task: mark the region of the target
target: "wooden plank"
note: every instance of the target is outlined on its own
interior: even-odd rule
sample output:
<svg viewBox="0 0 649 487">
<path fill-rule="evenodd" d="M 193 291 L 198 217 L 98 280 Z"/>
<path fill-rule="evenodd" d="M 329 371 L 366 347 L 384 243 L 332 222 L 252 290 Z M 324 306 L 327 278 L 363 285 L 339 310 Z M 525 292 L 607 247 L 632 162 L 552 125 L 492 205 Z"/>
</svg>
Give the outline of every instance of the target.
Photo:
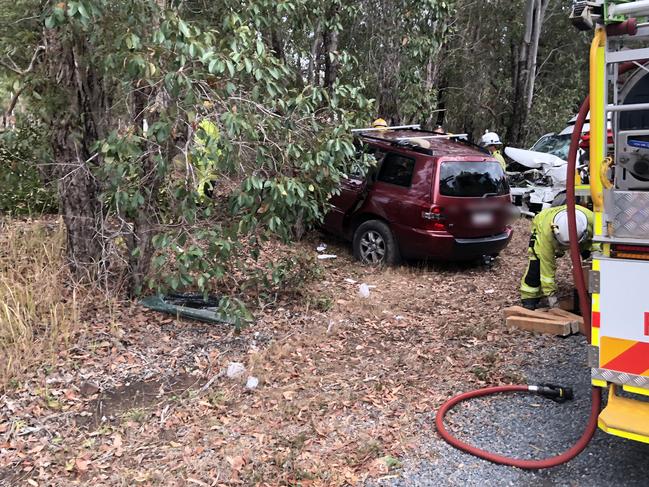
<svg viewBox="0 0 649 487">
<path fill-rule="evenodd" d="M 506 318 L 513 317 L 527 317 L 540 320 L 561 321 L 558 317 L 554 316 L 550 316 L 546 313 L 539 311 L 535 311 L 527 309 L 521 306 L 514 306 L 504 309 L 504 314 Z"/>
<path fill-rule="evenodd" d="M 574 334 L 580 332 L 584 335 L 584 321 L 583 317 L 573 313 L 557 308 L 553 308 L 548 311 L 549 314 L 551 314 L 564 317 L 572 322 L 572 328 Z"/>
<path fill-rule="evenodd" d="M 576 307 L 574 301 L 572 297 L 565 297 L 567 298 L 560 299 L 558 304 L 559 308 L 568 311 L 573 311 Z"/>
<path fill-rule="evenodd" d="M 539 319 L 527 317 L 523 317 L 511 316 L 506 319 L 507 326 L 514 326 L 521 329 L 538 333 L 544 333 L 562 336 L 567 336 L 573 334 L 573 323 L 562 321 L 552 321 L 543 319 Z"/>
<path fill-rule="evenodd" d="M 572 321 L 579 321 L 583 322 L 583 317 L 565 310 L 557 308 L 553 308 L 548 310 L 548 313 L 554 315 L 564 317 L 569 319 Z"/>
</svg>

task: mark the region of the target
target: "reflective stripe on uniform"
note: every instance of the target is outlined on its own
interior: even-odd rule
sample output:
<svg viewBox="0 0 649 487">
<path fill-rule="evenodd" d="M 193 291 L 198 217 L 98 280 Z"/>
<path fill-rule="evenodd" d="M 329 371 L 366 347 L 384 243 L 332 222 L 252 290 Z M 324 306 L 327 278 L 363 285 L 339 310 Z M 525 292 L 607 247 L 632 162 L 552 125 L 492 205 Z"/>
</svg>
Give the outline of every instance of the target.
<svg viewBox="0 0 649 487">
<path fill-rule="evenodd" d="M 540 278 L 543 283 L 549 284 L 553 284 L 555 283 L 555 279 L 552 277 L 541 275 Z"/>
<path fill-rule="evenodd" d="M 531 293 L 537 293 L 542 289 L 539 287 L 532 287 L 522 282 L 520 290 L 524 292 Z"/>
</svg>

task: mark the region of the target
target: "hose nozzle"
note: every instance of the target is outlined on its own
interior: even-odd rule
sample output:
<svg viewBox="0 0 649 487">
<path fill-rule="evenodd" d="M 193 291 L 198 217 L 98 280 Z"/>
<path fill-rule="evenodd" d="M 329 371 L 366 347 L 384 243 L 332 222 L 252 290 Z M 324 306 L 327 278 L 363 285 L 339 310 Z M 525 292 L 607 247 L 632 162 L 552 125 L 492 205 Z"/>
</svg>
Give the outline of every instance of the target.
<svg viewBox="0 0 649 487">
<path fill-rule="evenodd" d="M 528 386 L 529 391 L 537 393 L 537 394 L 550 399 L 558 403 L 562 403 L 574 399 L 573 388 L 552 384 L 542 383 L 544 384 L 532 385 Z"/>
</svg>

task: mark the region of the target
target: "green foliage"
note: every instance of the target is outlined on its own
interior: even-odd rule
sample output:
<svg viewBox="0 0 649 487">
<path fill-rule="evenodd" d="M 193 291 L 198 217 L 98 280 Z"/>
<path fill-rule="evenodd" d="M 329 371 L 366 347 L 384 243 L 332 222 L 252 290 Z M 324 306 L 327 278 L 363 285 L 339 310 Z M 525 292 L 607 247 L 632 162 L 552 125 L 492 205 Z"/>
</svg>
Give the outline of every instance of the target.
<svg viewBox="0 0 649 487">
<path fill-rule="evenodd" d="M 522 34 L 522 2 L 454 0 L 390 1 L 242 0 L 168 2 L 91 0 L 49 1 L 20 0 L 0 13 L 8 28 L 0 33 L 0 75 L 6 92 L 22 89 L 21 108 L 44 125 L 56 167 L 81 168 L 61 175 L 65 178 L 83 171 L 92 184 L 86 196 L 97 214 L 83 216 L 98 224 L 101 243 L 94 249 L 113 249 L 134 294 L 150 289 L 232 291 L 233 300 L 223 306 L 237 307 L 251 288 L 271 298 L 285 285 L 303 282 L 307 265 L 290 259 L 267 265 L 259 260 L 265 244 L 272 239 L 291 241 L 322 220 L 345 175 L 365 170 L 371 161 L 356 156 L 349 128 L 366 125 L 378 113 L 393 122 L 435 123 L 439 106 L 445 105 L 449 130 L 480 133 L 485 127 L 498 130 L 512 124 L 512 72 Z M 526 134 L 532 138 L 559 123 L 573 111 L 585 80 L 582 51 L 585 41 L 567 27 L 567 6 L 554 0 L 540 46 L 537 94 Z M 47 160 L 28 150 L 40 144 L 25 143 L 23 157 L 32 162 Z M 84 259 L 101 264 L 104 254 Z M 63 191 L 63 201 L 80 196 Z M 100 273 L 116 267 L 102 264 Z"/>
<path fill-rule="evenodd" d="M 323 219 L 329 198 L 338 191 L 340 181 L 350 171 L 368 162 L 356 159 L 349 128 L 366 122 L 372 105 L 359 86 L 337 82 L 327 87 L 301 84 L 295 67 L 281 59 L 265 42 L 267 27 L 276 26 L 285 15 L 293 16 L 306 8 L 306 2 L 251 2 L 251 9 L 241 9 L 239 2 L 227 1 L 214 8 L 213 20 L 191 19 L 180 8 L 162 9 L 150 1 L 114 2 L 106 0 L 87 0 L 53 5 L 44 13 L 44 26 L 63 52 L 71 47 L 95 79 L 102 79 L 101 90 L 112 99 L 127 102 L 111 104 L 95 133 L 104 135 L 90 141 L 88 167 L 99 184 L 104 220 L 120 222 L 115 246 L 131 274 L 146 273 L 152 263 L 149 279 L 136 282 L 133 290 L 140 293 L 145 285 L 156 290 L 196 288 L 207 293 L 225 284 L 234 263 L 259 257 L 261 247 L 269 238 L 288 240 Z M 75 89 L 55 85 L 43 75 L 33 86 L 39 97 L 30 101 L 39 108 L 45 120 L 54 123 Z M 292 270 L 296 262 L 277 262 L 263 271 L 255 270 L 240 282 L 261 283 L 269 292 L 294 278 Z M 88 130 L 80 123 L 78 130 Z"/>
<path fill-rule="evenodd" d="M 36 215 L 57 212 L 56 188 L 51 184 L 44 183 L 45 168 L 49 161 L 49 157 L 43 137 L 42 127 L 33 125 L 27 121 L 21 121 L 15 129 L 10 129 L 0 132 L 0 213 L 15 215 Z"/>
<path fill-rule="evenodd" d="M 486 129 L 495 130 L 504 138 L 513 130 L 513 115 L 514 81 L 519 51 L 524 29 L 525 0 L 492 0 L 488 5 L 470 0 L 457 0 L 458 15 L 446 48 L 440 57 L 442 89 L 441 101 L 446 109 L 446 125 L 455 132 L 468 132 L 477 140 Z M 574 115 L 587 92 L 589 33 L 580 33 L 572 27 L 569 20 L 570 2 L 551 0 L 549 5 L 540 40 L 534 98 L 531 112 L 522 131 L 523 140 L 505 142 L 529 146 L 546 132 L 563 130 L 568 119 Z"/>
</svg>

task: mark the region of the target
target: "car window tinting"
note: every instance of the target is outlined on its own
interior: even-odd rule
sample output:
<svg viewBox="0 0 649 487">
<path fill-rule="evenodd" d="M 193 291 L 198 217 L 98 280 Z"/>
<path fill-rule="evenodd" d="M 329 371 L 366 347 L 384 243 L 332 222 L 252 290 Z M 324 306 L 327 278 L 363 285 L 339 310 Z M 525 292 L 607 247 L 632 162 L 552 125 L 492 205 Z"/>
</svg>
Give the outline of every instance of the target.
<svg viewBox="0 0 649 487">
<path fill-rule="evenodd" d="M 415 164 L 415 160 L 395 154 L 389 153 L 385 156 L 378 177 L 378 181 L 405 187 L 409 187 L 411 184 Z"/>
<path fill-rule="evenodd" d="M 495 162 L 445 162 L 441 164 L 440 177 L 440 193 L 445 196 L 464 197 L 477 197 L 505 195 L 509 193 L 509 187 L 504 173 L 499 163 Z"/>
</svg>

